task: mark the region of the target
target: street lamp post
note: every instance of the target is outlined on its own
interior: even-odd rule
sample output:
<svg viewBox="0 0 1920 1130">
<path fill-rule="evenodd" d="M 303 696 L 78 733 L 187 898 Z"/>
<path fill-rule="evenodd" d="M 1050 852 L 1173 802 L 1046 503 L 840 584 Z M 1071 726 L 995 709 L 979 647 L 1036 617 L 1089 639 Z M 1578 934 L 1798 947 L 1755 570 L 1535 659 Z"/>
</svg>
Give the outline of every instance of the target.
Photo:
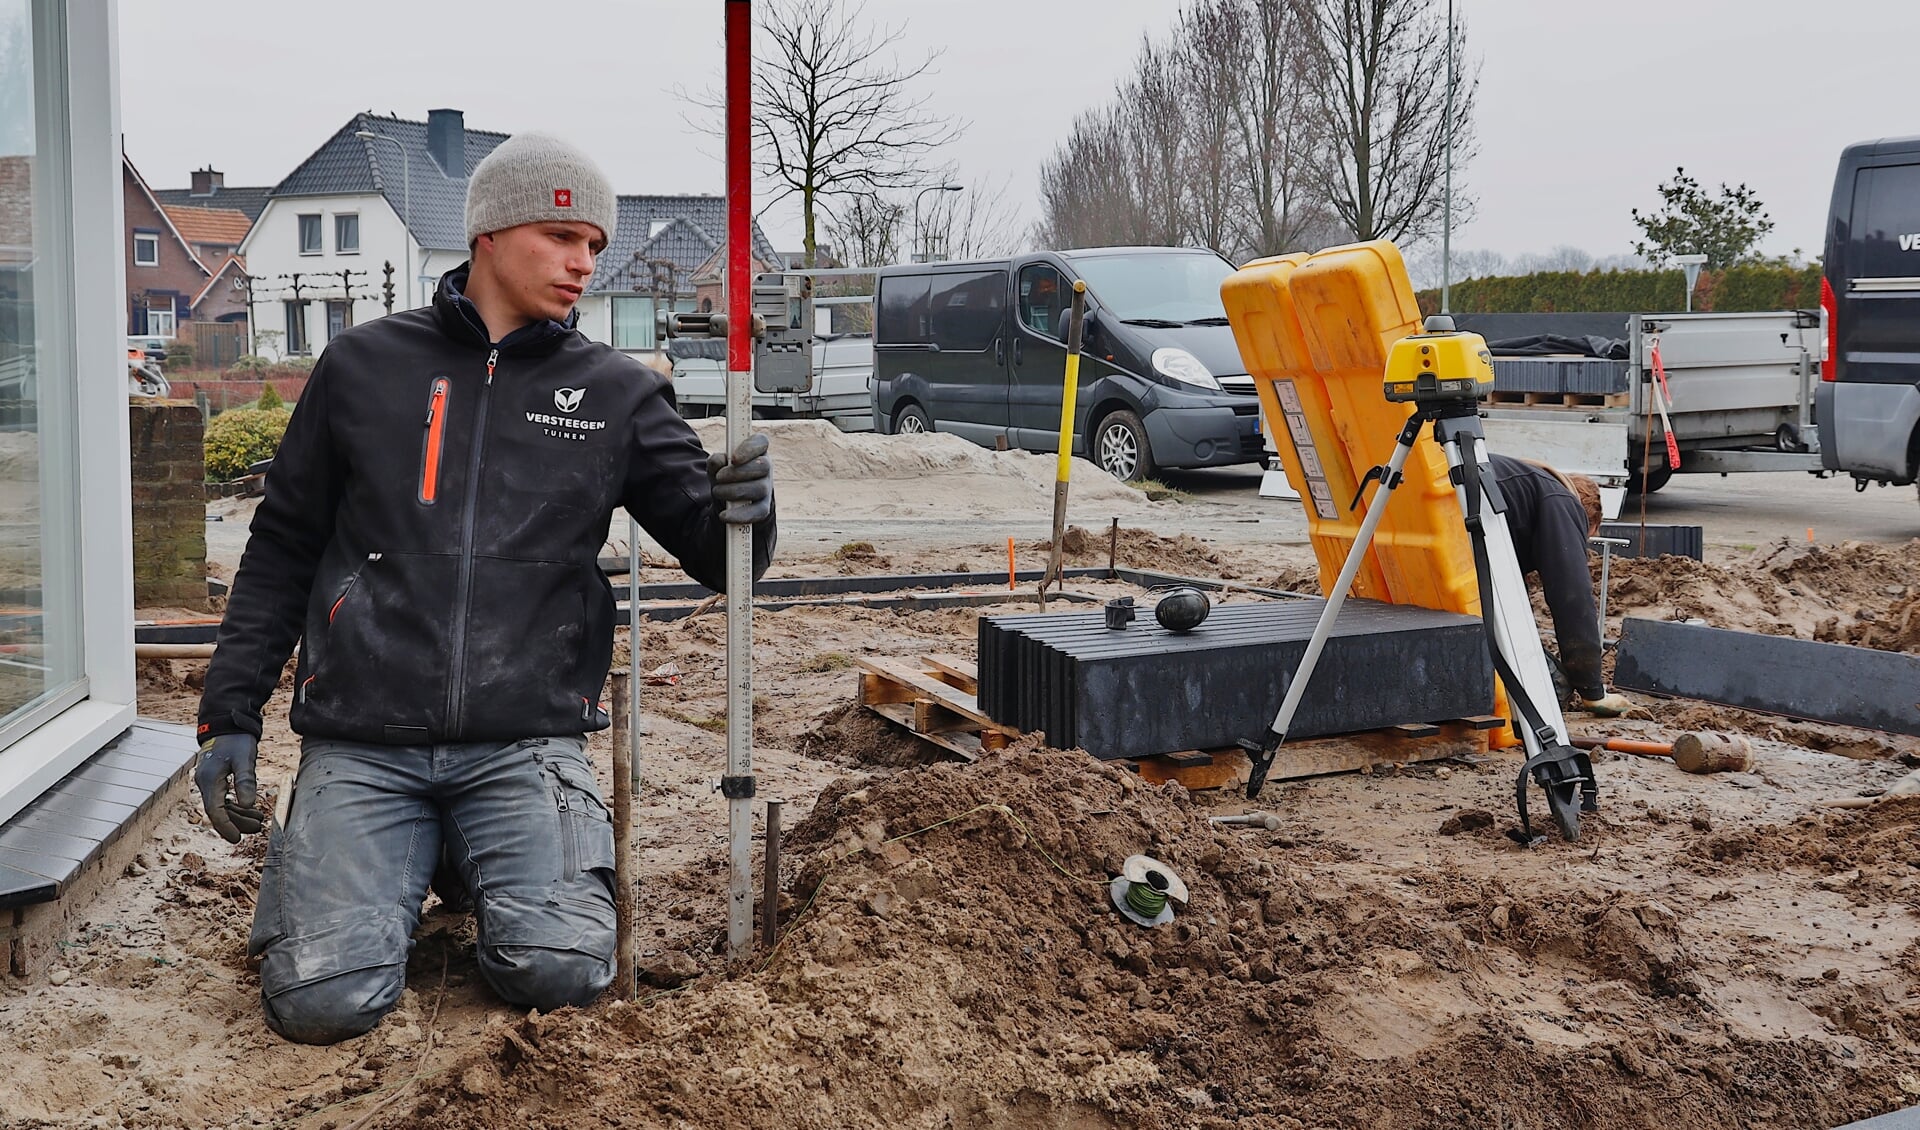
<svg viewBox="0 0 1920 1130">
<path fill-rule="evenodd" d="M 362 139 L 381 140 L 394 144 L 401 154 L 403 163 L 403 255 L 405 259 L 405 277 L 407 281 L 407 308 L 414 308 L 414 284 L 411 253 L 410 176 L 410 163 L 405 146 L 393 137 L 366 129 L 355 131 L 355 136 Z"/>
<path fill-rule="evenodd" d="M 964 186 L 953 184 L 942 184 L 922 188 L 914 197 L 914 230 L 915 242 L 920 245 L 920 261 L 925 263 L 930 257 L 929 251 L 923 240 L 920 219 L 920 200 L 928 191 L 955 192 L 963 191 Z"/>
<path fill-rule="evenodd" d="M 1685 310 L 1690 313 L 1693 293 L 1699 273 L 1707 260 L 1707 255 L 1697 253 L 1674 255 L 1672 261 L 1683 269 L 1686 287 Z"/>
</svg>

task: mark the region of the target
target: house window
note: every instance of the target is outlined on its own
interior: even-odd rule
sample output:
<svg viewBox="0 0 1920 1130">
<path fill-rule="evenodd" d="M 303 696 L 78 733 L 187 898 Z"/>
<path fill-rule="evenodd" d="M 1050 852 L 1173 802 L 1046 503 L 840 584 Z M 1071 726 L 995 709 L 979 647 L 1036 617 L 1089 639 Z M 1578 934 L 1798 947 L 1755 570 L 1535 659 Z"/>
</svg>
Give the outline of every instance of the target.
<svg viewBox="0 0 1920 1130">
<path fill-rule="evenodd" d="M 306 327 L 306 301 L 288 300 L 284 302 L 286 329 L 286 353 L 290 356 L 306 355 L 308 351 L 308 345 Z"/>
<path fill-rule="evenodd" d="M 318 214 L 300 214 L 298 218 L 299 253 L 303 255 L 317 255 L 323 253 L 322 216 Z"/>
<path fill-rule="evenodd" d="M 327 341 L 330 342 L 352 324 L 352 311 L 350 302 L 334 300 L 326 303 L 327 322 L 326 333 Z"/>
<path fill-rule="evenodd" d="M 343 254 L 357 254 L 360 249 L 358 222 L 357 214 L 335 215 L 336 253 Z"/>
<path fill-rule="evenodd" d="M 150 299 L 147 308 L 147 335 L 168 338 L 176 337 L 176 327 L 174 301 L 172 297 Z"/>
<path fill-rule="evenodd" d="M 159 259 L 158 249 L 159 245 L 159 237 L 157 233 L 136 231 L 133 236 L 134 266 L 157 266 Z"/>
<path fill-rule="evenodd" d="M 612 329 L 612 346 L 620 350 L 651 350 L 655 348 L 655 300 L 649 296 L 616 296 L 611 299 Z"/>
</svg>

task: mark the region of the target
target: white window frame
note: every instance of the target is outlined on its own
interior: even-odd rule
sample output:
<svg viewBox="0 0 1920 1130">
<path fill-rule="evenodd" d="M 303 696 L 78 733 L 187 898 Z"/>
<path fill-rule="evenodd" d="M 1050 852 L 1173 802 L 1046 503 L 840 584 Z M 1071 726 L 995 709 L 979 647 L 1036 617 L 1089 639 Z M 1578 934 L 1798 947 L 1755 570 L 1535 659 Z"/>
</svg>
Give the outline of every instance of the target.
<svg viewBox="0 0 1920 1130">
<path fill-rule="evenodd" d="M 159 232 L 135 231 L 133 235 L 134 266 L 159 266 Z M 143 257 L 141 253 L 144 244 L 152 251 L 150 257 Z"/>
<path fill-rule="evenodd" d="M 73 218 L 70 252 L 75 409 L 88 426 L 77 429 L 76 460 L 81 591 L 83 695 L 0 750 L 0 820 L 7 819 L 130 726 L 137 715 L 133 633 L 130 457 L 124 350 L 125 252 L 120 225 L 89 224 L 79 217 L 122 215 L 117 8 L 112 4 L 68 4 L 55 0 L 33 0 L 34 21 L 62 21 L 71 178 L 54 188 L 67 196 Z"/>
<path fill-rule="evenodd" d="M 358 255 L 361 249 L 359 225 L 359 214 L 355 212 L 333 214 L 335 238 L 335 253 L 341 255 Z M 353 219 L 354 225 L 355 243 L 350 247 L 340 239 L 341 229 L 340 222 L 344 219 Z"/>
<path fill-rule="evenodd" d="M 324 254 L 325 246 L 325 215 L 318 213 L 296 214 L 296 244 L 298 252 L 301 256 L 318 256 Z M 310 250 L 305 245 L 303 236 L 306 219 L 314 219 L 318 239 L 314 247 Z"/>
<path fill-rule="evenodd" d="M 158 301 L 164 304 L 156 304 L 156 300 L 149 299 L 147 311 L 148 336 L 170 339 L 175 338 L 177 331 L 175 302 L 169 297 Z M 164 324 L 166 328 L 164 332 L 157 328 L 156 324 Z"/>
</svg>

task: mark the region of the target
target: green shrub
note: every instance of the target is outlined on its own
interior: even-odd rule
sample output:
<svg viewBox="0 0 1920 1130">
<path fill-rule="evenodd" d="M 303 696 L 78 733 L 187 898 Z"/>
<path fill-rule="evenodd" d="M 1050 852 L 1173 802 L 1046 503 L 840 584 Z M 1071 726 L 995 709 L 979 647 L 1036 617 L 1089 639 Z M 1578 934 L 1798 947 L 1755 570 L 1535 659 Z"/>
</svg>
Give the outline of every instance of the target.
<svg viewBox="0 0 1920 1130">
<path fill-rule="evenodd" d="M 216 416 L 206 424 L 204 431 L 205 470 L 208 481 L 219 482 L 228 481 L 242 476 L 251 463 L 273 456 L 285 431 L 291 412 L 265 409 L 230 409 Z"/>
<path fill-rule="evenodd" d="M 1644 270 L 1573 272 L 1543 272 L 1529 275 L 1467 279 L 1452 285 L 1451 308 L 1458 313 L 1593 312 L 1675 312 L 1686 308 L 1684 276 L 1678 268 L 1661 271 Z M 1697 311 L 1758 311 L 1817 307 L 1821 269 L 1818 264 L 1798 268 L 1775 262 L 1738 264 L 1720 272 L 1703 272 L 1697 284 L 1693 307 Z M 1417 295 L 1423 314 L 1438 313 L 1440 292 L 1430 289 Z"/>
<path fill-rule="evenodd" d="M 285 406 L 283 400 L 271 383 L 264 383 L 255 407 L 260 410 L 284 410 Z"/>
<path fill-rule="evenodd" d="M 169 371 L 189 369 L 193 367 L 195 356 L 195 344 L 193 338 L 183 337 L 175 337 L 169 341 L 166 347 L 166 359 L 163 367 Z"/>
<path fill-rule="evenodd" d="M 272 368 L 275 362 L 263 356 L 256 354 L 248 354 L 238 357 L 228 369 L 228 372 L 242 374 Z"/>
</svg>

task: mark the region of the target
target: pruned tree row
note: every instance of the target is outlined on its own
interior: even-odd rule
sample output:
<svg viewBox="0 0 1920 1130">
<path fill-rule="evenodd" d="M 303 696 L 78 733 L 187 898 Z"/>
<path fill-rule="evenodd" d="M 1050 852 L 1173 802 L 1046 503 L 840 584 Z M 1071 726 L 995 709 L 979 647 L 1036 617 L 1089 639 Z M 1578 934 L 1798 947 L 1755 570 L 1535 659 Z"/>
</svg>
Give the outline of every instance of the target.
<svg viewBox="0 0 1920 1130">
<path fill-rule="evenodd" d="M 1239 261 L 1353 239 L 1392 238 L 1412 247 L 1436 235 L 1442 222 L 1449 131 L 1455 175 L 1454 223 L 1466 220 L 1471 203 L 1456 181 L 1473 150 L 1472 119 L 1477 67 L 1466 57 L 1464 25 L 1455 20 L 1450 92 L 1445 0 L 1198 0 L 1184 8 L 1169 39 L 1144 41 L 1133 71 L 1109 103 L 1081 115 L 1042 169 L 1038 243 L 1061 247 L 1132 243 L 1207 245 Z"/>
</svg>

